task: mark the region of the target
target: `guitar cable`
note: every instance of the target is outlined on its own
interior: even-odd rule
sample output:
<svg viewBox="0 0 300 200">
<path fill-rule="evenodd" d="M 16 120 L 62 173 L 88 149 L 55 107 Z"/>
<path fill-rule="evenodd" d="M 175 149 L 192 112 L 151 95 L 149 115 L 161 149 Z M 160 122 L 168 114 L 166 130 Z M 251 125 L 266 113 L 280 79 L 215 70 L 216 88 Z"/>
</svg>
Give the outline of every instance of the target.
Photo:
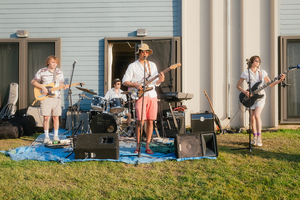
<svg viewBox="0 0 300 200">
<path fill-rule="evenodd" d="M 226 131 L 232 120 L 235 118 L 239 111 L 242 111 L 240 112 L 245 113 L 247 109 L 244 111 L 241 109 L 242 105 L 241 107 L 242 104 L 239 100 L 239 107 L 237 108 L 239 108 L 234 115 L 230 120 L 226 126 L 225 127 L 223 131 L 223 132 Z"/>
</svg>

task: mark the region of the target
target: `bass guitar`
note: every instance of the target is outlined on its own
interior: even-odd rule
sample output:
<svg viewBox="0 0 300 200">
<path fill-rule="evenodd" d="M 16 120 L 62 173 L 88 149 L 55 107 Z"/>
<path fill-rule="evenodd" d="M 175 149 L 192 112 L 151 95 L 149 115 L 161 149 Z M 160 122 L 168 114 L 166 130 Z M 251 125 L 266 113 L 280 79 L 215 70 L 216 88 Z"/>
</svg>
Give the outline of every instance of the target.
<svg viewBox="0 0 300 200">
<path fill-rule="evenodd" d="M 259 87 L 259 86 L 261 83 L 261 81 L 256 83 L 251 89 L 251 94 L 252 96 L 250 98 L 245 95 L 245 94 L 241 92 L 239 96 L 239 99 L 242 104 L 246 107 L 251 107 L 256 101 L 264 96 L 263 94 L 259 94 L 260 91 L 267 87 L 274 82 L 280 79 L 281 76 L 279 75 L 267 83 Z M 287 74 L 289 72 L 300 68 L 300 65 L 298 65 L 295 68 L 286 70 L 283 74 Z M 246 90 L 249 91 L 249 90 L 250 89 Z"/>
<path fill-rule="evenodd" d="M 62 87 L 64 86 L 54 87 L 56 85 L 53 83 L 49 83 L 51 84 L 45 85 L 45 86 L 48 92 L 48 94 L 47 95 L 43 93 L 43 90 L 39 88 L 35 87 L 34 90 L 34 95 L 36 100 L 40 100 L 41 101 L 49 97 L 53 97 L 57 94 L 53 94 L 54 91 L 64 88 Z M 75 84 L 71 84 L 71 86 L 81 85 L 81 86 L 85 84 L 83 83 L 73 83 Z M 69 87 L 69 85 L 66 86 Z"/>
<path fill-rule="evenodd" d="M 145 92 L 146 92 L 153 89 L 152 87 L 148 87 L 149 84 L 159 77 L 159 74 L 155 76 L 154 77 L 147 81 L 145 81 L 145 86 L 144 84 L 143 89 L 139 90 L 133 87 L 130 87 L 128 90 L 128 91 L 131 95 L 131 97 L 133 100 L 137 100 L 142 96 L 144 92 L 144 88 L 145 88 Z M 175 69 L 179 66 L 181 66 L 181 63 L 177 63 L 172 65 L 168 68 L 161 72 L 165 73 L 171 70 L 171 69 Z M 142 84 L 143 84 L 144 81 L 142 80 L 137 83 Z"/>
</svg>

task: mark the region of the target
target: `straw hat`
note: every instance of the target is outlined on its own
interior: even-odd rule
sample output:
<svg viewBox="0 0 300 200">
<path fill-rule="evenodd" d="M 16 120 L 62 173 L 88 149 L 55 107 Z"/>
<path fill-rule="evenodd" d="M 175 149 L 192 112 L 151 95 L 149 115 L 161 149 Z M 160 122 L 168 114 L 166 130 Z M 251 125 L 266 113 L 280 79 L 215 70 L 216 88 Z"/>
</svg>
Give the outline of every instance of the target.
<svg viewBox="0 0 300 200">
<path fill-rule="evenodd" d="M 150 47 L 146 44 L 144 42 L 142 45 L 141 43 L 138 47 L 138 51 L 134 54 L 139 54 L 140 50 L 145 51 L 149 50 L 147 51 L 149 51 L 149 55 L 151 55 L 153 52 L 153 50 L 148 48 Z"/>
</svg>

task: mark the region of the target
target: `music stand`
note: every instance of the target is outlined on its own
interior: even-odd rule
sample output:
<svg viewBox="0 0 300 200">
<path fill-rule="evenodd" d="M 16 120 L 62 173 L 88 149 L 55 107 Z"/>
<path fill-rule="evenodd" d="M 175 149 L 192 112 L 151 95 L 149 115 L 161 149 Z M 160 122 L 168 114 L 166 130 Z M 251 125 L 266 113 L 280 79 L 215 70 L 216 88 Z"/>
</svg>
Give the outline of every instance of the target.
<svg viewBox="0 0 300 200">
<path fill-rule="evenodd" d="M 251 146 L 251 97 L 250 99 L 252 91 L 251 90 L 251 86 L 250 71 L 250 67 L 251 69 L 250 64 L 251 64 L 249 60 L 248 67 L 248 73 L 249 77 L 248 75 L 249 81 L 248 80 L 249 96 L 249 103 L 247 109 L 248 107 L 249 113 L 249 126 L 248 130 L 249 140 L 249 147 L 244 148 L 232 149 L 230 150 L 238 150 L 249 149 L 249 151 L 251 155 L 252 158 L 252 149 L 261 150 L 261 151 L 265 151 L 267 150 L 255 148 Z"/>
</svg>

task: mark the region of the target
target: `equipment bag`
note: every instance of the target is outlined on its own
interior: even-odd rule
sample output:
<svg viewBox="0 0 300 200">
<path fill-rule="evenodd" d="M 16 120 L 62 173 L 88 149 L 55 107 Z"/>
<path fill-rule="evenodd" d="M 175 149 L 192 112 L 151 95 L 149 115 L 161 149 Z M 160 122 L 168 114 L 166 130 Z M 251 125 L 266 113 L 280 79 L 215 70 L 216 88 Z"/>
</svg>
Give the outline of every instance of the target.
<svg viewBox="0 0 300 200">
<path fill-rule="evenodd" d="M 18 138 L 23 135 L 22 134 L 23 130 L 21 126 L 17 127 L 19 126 L 14 126 L 10 123 L 7 121 L 3 122 L 0 126 L 0 139 L 13 139 Z"/>
<path fill-rule="evenodd" d="M 21 126 L 23 130 L 23 135 L 28 136 L 30 136 L 36 133 L 36 123 L 34 117 L 31 115 L 25 115 L 27 116 L 16 117 L 8 120 L 8 122 L 15 126 Z"/>
</svg>

